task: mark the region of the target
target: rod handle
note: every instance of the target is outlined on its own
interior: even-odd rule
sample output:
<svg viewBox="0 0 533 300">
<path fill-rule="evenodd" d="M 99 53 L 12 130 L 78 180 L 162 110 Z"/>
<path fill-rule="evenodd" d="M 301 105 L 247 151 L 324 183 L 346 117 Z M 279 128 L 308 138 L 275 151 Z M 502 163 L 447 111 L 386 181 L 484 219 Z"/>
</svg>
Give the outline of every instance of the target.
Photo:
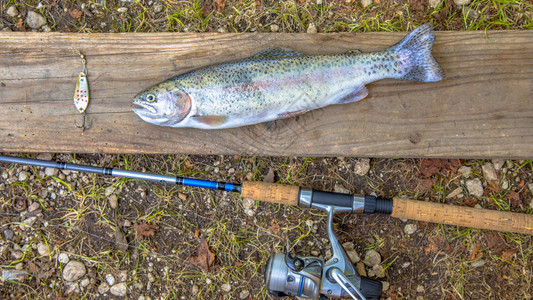
<svg viewBox="0 0 533 300">
<path fill-rule="evenodd" d="M 246 181 L 242 183 L 241 196 L 252 199 L 262 201 L 271 202 L 288 205 L 297 206 L 298 204 L 299 191 L 299 187 L 290 185 L 260 182 L 254 181 Z"/>
<path fill-rule="evenodd" d="M 391 216 L 399 218 L 452 225 L 507 232 L 512 232 L 526 234 L 533 234 L 533 215 L 527 214 L 475 208 L 412 200 L 408 199 L 393 198 L 393 210 Z"/>
</svg>

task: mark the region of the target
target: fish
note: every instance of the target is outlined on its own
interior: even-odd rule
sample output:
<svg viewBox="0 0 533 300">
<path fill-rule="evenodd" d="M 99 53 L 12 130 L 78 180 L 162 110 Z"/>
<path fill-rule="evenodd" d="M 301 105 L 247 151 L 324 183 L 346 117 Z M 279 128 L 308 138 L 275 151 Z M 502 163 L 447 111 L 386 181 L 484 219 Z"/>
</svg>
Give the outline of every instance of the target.
<svg viewBox="0 0 533 300">
<path fill-rule="evenodd" d="M 383 51 L 364 53 L 359 50 L 351 50 L 345 53 L 328 55 L 308 55 L 286 48 L 269 48 L 245 59 L 208 66 L 170 78 L 137 94 L 132 101 L 133 110 L 141 119 L 149 123 L 162 126 L 208 129 L 221 129 L 238 127 L 298 116 L 312 110 L 335 104 L 347 104 L 361 100 L 369 94 L 366 85 L 377 80 L 388 78 L 425 82 L 436 82 L 444 78 L 442 69 L 431 53 L 435 38 L 433 34 L 431 24 L 427 23 L 417 27 L 396 44 Z"/>
</svg>

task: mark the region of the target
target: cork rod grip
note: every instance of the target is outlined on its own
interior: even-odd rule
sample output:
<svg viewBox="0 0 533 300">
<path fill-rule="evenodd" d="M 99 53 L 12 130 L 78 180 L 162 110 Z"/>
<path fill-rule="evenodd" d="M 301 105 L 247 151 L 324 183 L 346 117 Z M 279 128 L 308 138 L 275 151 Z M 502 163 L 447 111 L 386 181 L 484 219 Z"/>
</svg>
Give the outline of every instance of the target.
<svg viewBox="0 0 533 300">
<path fill-rule="evenodd" d="M 242 183 L 242 187 L 241 196 L 243 197 L 250 198 L 255 200 L 264 201 L 296 206 L 298 205 L 299 187 L 295 186 L 261 182 L 247 181 Z"/>
<path fill-rule="evenodd" d="M 405 199 L 393 198 L 393 211 L 391 216 L 400 218 L 453 225 L 506 232 L 511 232 L 527 234 L 533 234 L 533 215 L 492 210 L 474 208 L 434 203 Z"/>
</svg>

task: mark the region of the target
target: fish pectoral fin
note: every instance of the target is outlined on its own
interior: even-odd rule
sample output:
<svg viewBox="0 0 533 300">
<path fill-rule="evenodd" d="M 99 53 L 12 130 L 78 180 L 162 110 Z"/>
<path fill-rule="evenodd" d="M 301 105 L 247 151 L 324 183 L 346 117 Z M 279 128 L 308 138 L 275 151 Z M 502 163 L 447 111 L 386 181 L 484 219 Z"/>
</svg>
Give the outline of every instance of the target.
<svg viewBox="0 0 533 300">
<path fill-rule="evenodd" d="M 364 84 L 361 84 L 359 87 L 345 96 L 338 101 L 337 104 L 342 104 L 355 102 L 360 100 L 368 96 L 368 90 Z"/>
<path fill-rule="evenodd" d="M 309 110 L 301 109 L 296 111 L 286 112 L 278 114 L 278 118 L 281 119 L 289 118 L 297 116 L 303 114 Z"/>
<path fill-rule="evenodd" d="M 190 119 L 203 124 L 215 127 L 216 126 L 218 126 L 222 124 L 227 121 L 227 116 L 191 116 Z"/>
<path fill-rule="evenodd" d="M 263 50 L 252 56 L 252 57 L 257 58 L 261 58 L 261 57 L 265 58 L 278 57 L 288 57 L 299 56 L 303 55 L 303 53 L 296 51 L 295 51 L 291 49 L 278 47 L 279 48 L 271 48 Z"/>
</svg>

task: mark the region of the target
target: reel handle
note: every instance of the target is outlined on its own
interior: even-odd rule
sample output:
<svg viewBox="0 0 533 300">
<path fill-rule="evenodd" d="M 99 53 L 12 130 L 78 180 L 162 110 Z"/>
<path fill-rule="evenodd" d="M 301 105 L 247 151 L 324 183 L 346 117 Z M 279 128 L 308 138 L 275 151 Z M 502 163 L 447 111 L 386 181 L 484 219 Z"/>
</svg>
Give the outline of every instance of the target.
<svg viewBox="0 0 533 300">
<path fill-rule="evenodd" d="M 512 232 L 526 234 L 533 234 L 533 215 L 527 214 L 475 208 L 412 200 L 408 199 L 393 198 L 393 206 L 392 217 L 452 225 L 507 232 Z"/>
</svg>

